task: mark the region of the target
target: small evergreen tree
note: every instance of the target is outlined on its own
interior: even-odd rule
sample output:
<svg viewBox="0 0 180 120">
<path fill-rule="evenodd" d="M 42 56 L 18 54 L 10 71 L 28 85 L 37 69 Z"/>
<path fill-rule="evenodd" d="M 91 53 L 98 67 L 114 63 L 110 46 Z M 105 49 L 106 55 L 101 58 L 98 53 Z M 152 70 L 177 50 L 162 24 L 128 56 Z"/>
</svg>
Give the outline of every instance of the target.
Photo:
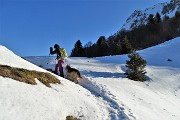
<svg viewBox="0 0 180 120">
<path fill-rule="evenodd" d="M 180 11 L 176 11 L 175 16 L 176 18 L 180 18 Z"/>
<path fill-rule="evenodd" d="M 128 39 L 126 35 L 124 39 L 123 39 L 121 43 L 122 49 L 122 54 L 124 54 L 131 53 L 133 49 L 133 48 Z"/>
<path fill-rule="evenodd" d="M 154 16 L 153 14 L 150 14 L 148 18 L 148 25 L 154 24 L 155 23 Z"/>
<path fill-rule="evenodd" d="M 93 56 L 92 51 L 92 45 L 93 45 L 91 41 L 89 41 L 84 45 L 83 50 L 84 48 L 84 57 L 89 57 Z"/>
<path fill-rule="evenodd" d="M 155 17 L 155 21 L 156 23 L 160 23 L 162 21 L 161 18 L 160 14 L 157 12 Z"/>
<path fill-rule="evenodd" d="M 94 44 L 90 41 L 88 41 L 84 46 L 84 48 L 88 48 L 92 46 Z"/>
<path fill-rule="evenodd" d="M 100 36 L 96 43 L 97 47 L 97 56 L 103 56 L 107 55 L 107 53 L 108 45 L 107 45 L 105 36 Z"/>
<path fill-rule="evenodd" d="M 83 55 L 83 50 L 84 52 L 81 41 L 79 39 L 75 44 L 70 56 L 73 57 L 82 57 Z"/>
<path fill-rule="evenodd" d="M 145 78 L 146 71 L 145 70 L 146 63 L 146 59 L 145 61 L 136 51 L 133 51 L 127 56 L 131 59 L 126 61 L 126 67 L 129 69 L 127 69 L 125 74 L 127 75 L 127 78 L 137 81 L 143 81 L 147 80 Z"/>
<path fill-rule="evenodd" d="M 167 15 L 165 15 L 163 19 L 163 21 L 165 21 L 169 20 L 169 16 Z"/>
</svg>

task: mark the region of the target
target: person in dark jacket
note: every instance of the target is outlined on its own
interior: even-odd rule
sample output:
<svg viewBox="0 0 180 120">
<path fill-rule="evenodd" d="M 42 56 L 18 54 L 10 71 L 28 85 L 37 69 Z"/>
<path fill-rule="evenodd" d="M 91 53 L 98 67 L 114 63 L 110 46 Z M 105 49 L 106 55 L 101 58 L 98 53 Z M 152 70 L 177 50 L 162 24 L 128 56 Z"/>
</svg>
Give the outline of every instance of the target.
<svg viewBox="0 0 180 120">
<path fill-rule="evenodd" d="M 60 50 L 61 50 L 59 45 L 57 44 L 55 44 L 54 47 L 55 50 L 54 51 L 52 47 L 50 47 L 50 53 L 51 55 L 56 54 L 57 54 L 56 60 L 57 58 L 58 62 L 55 67 L 55 73 L 61 76 L 62 77 L 64 77 L 62 64 L 64 64 L 65 60 L 63 56 L 64 55 L 62 55 Z"/>
</svg>

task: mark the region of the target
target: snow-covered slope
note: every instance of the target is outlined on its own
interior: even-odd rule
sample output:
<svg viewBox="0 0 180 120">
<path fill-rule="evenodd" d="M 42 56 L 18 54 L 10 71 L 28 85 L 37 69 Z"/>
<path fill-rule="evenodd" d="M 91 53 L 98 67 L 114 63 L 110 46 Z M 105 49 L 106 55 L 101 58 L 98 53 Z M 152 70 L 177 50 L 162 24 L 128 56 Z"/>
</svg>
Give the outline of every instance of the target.
<svg viewBox="0 0 180 120">
<path fill-rule="evenodd" d="M 53 87 L 49 88 L 37 81 L 38 85 L 32 85 L 16 81 L 9 78 L 5 78 L 0 75 L 0 120 L 65 120 L 66 116 L 71 115 L 76 116 L 79 118 L 86 120 L 98 120 L 109 119 L 109 115 L 108 108 L 105 102 L 100 99 L 98 99 L 87 90 L 80 86 L 60 77 L 56 76 L 62 83 L 59 85 L 50 85 Z M 0 46 L 0 64 L 5 65 L 10 65 L 8 66 L 23 68 L 40 71 L 46 71 L 26 61 L 9 50 L 3 46 Z"/>
<path fill-rule="evenodd" d="M 6 65 L 14 67 L 27 69 L 31 70 L 44 71 L 45 71 L 45 70 L 41 68 L 36 66 L 37 65 L 34 65 L 31 63 L 25 60 L 24 60 L 20 57 L 15 54 L 11 51 L 5 47 L 0 45 L 0 64 L 5 65 Z"/>
<path fill-rule="evenodd" d="M 130 80 L 124 75 L 125 67 L 125 63 L 128 58 L 127 55 L 111 56 L 95 58 L 68 58 L 66 62 L 70 64 L 73 67 L 79 69 L 84 78 L 79 85 L 57 76 L 56 77 L 60 79 L 62 84 L 58 85 L 53 85 L 49 88 L 40 83 L 37 85 L 31 85 L 23 83 L 7 78 L 0 77 L 0 120 L 13 120 L 11 119 L 22 120 L 26 119 L 29 120 L 64 120 L 67 115 L 73 115 L 78 117 L 83 120 L 120 120 L 124 119 L 139 120 L 179 120 L 180 118 L 180 54 L 178 53 L 180 48 L 180 37 L 177 38 L 159 45 L 140 51 L 138 51 L 140 55 L 147 60 L 148 64 L 146 68 L 148 81 L 144 82 L 139 82 Z M 0 63 L 3 64 L 15 65 L 19 67 L 24 67 L 20 65 L 26 61 L 21 59 L 5 48 L 2 45 L 0 51 Z M 26 59 L 39 66 L 46 68 L 54 68 L 55 62 L 55 57 L 26 57 Z M 1 56 L 5 57 L 9 57 L 13 56 L 14 61 L 7 63 L 4 57 L 2 60 Z M 25 66 L 30 67 L 34 66 L 28 62 Z M 17 59 L 18 63 L 14 63 Z M 173 61 L 166 61 L 170 59 Z"/>
<path fill-rule="evenodd" d="M 147 60 L 148 64 L 146 68 L 147 72 L 148 81 L 144 82 L 138 82 L 132 81 L 128 79 L 124 75 L 125 67 L 125 63 L 128 58 L 127 55 L 111 56 L 88 59 L 90 58 L 68 58 L 67 63 L 76 68 L 79 69 L 85 78 L 80 84 L 83 87 L 88 90 L 97 97 L 103 101 L 109 106 L 108 108 L 110 115 L 108 119 L 115 120 L 123 118 L 127 119 L 138 120 L 180 120 L 180 59 L 180 55 L 178 52 L 180 48 L 180 38 L 177 38 L 170 41 L 168 41 L 160 45 L 143 50 L 139 52 L 141 56 Z M 46 67 L 53 68 L 52 64 L 54 57 L 27 57 L 28 60 L 37 63 L 38 59 L 46 62 L 37 64 Z M 50 65 L 46 65 L 49 60 Z M 170 59 L 173 61 L 166 61 Z"/>
<path fill-rule="evenodd" d="M 171 0 L 170 2 L 160 3 L 144 10 L 135 10 L 126 21 L 123 25 L 122 28 L 123 29 L 130 30 L 130 29 L 138 27 L 138 26 L 147 24 L 148 18 L 150 14 L 153 14 L 155 16 L 157 12 L 159 13 L 162 19 L 163 19 L 166 14 L 167 16 L 171 17 L 175 16 L 175 12 L 178 11 L 180 11 L 180 1 L 178 0 Z"/>
</svg>

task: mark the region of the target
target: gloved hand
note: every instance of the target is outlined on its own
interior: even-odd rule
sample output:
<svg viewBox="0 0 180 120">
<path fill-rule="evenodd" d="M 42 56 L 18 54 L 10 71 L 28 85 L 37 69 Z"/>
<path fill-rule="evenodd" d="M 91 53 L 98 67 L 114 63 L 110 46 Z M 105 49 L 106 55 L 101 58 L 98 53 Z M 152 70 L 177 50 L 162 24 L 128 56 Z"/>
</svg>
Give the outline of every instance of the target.
<svg viewBox="0 0 180 120">
<path fill-rule="evenodd" d="M 50 47 L 50 55 L 52 53 L 53 49 L 54 48 Z"/>
</svg>

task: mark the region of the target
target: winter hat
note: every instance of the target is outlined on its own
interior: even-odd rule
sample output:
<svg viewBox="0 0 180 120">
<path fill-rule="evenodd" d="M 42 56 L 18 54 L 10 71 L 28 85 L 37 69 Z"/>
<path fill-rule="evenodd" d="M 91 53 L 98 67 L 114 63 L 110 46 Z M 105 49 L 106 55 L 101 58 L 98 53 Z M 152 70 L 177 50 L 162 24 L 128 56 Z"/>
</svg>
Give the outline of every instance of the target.
<svg viewBox="0 0 180 120">
<path fill-rule="evenodd" d="M 55 43 L 54 48 L 59 48 L 60 47 L 57 43 L 56 45 Z"/>
</svg>

